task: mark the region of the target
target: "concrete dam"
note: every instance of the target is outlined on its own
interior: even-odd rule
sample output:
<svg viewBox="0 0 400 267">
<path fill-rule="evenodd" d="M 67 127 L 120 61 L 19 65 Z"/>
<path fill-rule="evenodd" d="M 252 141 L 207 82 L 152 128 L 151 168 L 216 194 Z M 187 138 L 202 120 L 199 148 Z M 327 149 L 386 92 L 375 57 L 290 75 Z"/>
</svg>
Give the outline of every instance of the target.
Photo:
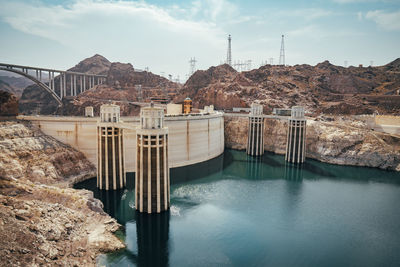
<svg viewBox="0 0 400 267">
<path fill-rule="evenodd" d="M 165 118 L 165 124 L 169 131 L 169 166 L 172 168 L 185 166 L 209 160 L 222 154 L 224 150 L 224 121 L 223 114 L 218 112 L 211 114 L 198 114 L 167 116 Z M 48 116 L 18 116 L 19 119 L 28 120 L 41 129 L 45 134 L 53 137 L 62 142 L 70 145 L 81 152 L 97 167 L 97 126 L 98 118 L 94 117 L 74 117 L 70 116 L 66 117 Z M 121 117 L 121 121 L 128 127 L 124 129 L 124 144 L 125 164 L 127 172 L 135 172 L 136 158 L 136 128 L 139 124 L 139 117 Z"/>
</svg>

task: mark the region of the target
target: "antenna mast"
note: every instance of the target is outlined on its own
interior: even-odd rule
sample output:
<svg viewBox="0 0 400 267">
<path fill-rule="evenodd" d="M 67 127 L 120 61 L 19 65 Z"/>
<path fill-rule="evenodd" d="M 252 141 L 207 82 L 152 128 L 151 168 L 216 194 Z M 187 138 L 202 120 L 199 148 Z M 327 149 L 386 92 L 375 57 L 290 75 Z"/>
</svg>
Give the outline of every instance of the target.
<svg viewBox="0 0 400 267">
<path fill-rule="evenodd" d="M 285 63 L 285 58 L 284 43 L 284 35 L 282 35 L 281 45 L 280 56 L 279 61 L 279 65 L 283 65 L 284 67 Z"/>
<path fill-rule="evenodd" d="M 228 38 L 228 44 L 227 59 L 227 64 L 231 66 L 232 66 L 232 62 L 231 47 L 231 35 L 229 35 Z"/>
</svg>

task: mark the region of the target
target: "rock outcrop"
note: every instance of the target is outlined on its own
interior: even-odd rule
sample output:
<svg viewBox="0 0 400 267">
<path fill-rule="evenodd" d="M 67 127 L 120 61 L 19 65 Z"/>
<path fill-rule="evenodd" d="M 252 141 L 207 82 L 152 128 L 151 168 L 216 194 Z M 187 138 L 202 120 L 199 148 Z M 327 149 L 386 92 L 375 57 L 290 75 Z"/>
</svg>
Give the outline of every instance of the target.
<svg viewBox="0 0 400 267">
<path fill-rule="evenodd" d="M 18 101 L 16 97 L 12 94 L 8 92 L 0 90 L 0 116 L 14 116 L 18 115 Z"/>
<path fill-rule="evenodd" d="M 93 193 L 85 190 L 76 190 L 69 187 L 74 180 L 83 176 L 95 176 L 95 168 L 81 153 L 51 137 L 45 135 L 38 129 L 27 122 L 19 121 L 0 122 L 0 248 L 0 261 L 3 266 L 35 266 L 44 265 L 53 266 L 57 265 L 66 266 L 94 266 L 96 261 L 96 255 L 124 247 L 123 243 L 112 234 L 119 228 L 119 224 L 102 210 L 102 203 L 93 197 Z"/>
<path fill-rule="evenodd" d="M 195 107 L 201 108 L 205 105 L 213 104 L 217 109 L 230 109 L 234 107 L 248 107 L 253 102 L 258 102 L 264 105 L 266 111 L 272 111 L 272 108 L 289 108 L 295 105 L 301 105 L 313 113 L 338 114 L 360 114 L 367 113 L 372 114 L 375 110 L 381 113 L 398 113 L 400 109 L 400 96 L 395 95 L 400 85 L 398 59 L 386 65 L 378 67 L 352 67 L 346 68 L 333 65 L 327 61 L 311 66 L 307 64 L 290 66 L 266 65 L 250 71 L 237 72 L 228 65 L 222 65 L 203 71 L 197 71 L 187 81 L 174 100 L 178 102 L 188 96 L 192 98 Z"/>
<path fill-rule="evenodd" d="M 384 169 L 400 171 L 400 136 L 375 132 L 371 130 L 363 123 L 359 121 L 347 120 L 335 120 L 331 122 L 314 120 L 307 120 L 307 125 L 306 156 L 323 162 L 342 165 L 349 165 L 373 167 Z M 265 150 L 279 154 L 284 154 L 286 148 L 287 120 L 271 119 L 266 119 L 264 131 Z M 248 117 L 229 116 L 225 116 L 225 147 L 241 150 L 246 149 L 248 122 Z"/>
</svg>

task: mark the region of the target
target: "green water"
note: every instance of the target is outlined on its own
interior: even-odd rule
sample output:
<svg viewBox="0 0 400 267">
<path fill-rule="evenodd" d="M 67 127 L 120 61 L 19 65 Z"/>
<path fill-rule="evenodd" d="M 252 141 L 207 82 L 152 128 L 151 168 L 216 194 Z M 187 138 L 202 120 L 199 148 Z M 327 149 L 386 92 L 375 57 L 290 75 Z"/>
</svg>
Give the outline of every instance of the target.
<svg viewBox="0 0 400 267">
<path fill-rule="evenodd" d="M 400 266 L 400 173 L 368 168 L 336 166 L 309 160 L 300 168 L 285 164 L 283 156 L 267 154 L 260 159 L 249 157 L 243 152 L 226 150 L 224 155 L 207 162 L 188 167 L 171 170 L 171 211 L 156 215 L 139 214 L 134 209 L 134 185 L 130 182 L 127 190 L 115 192 L 101 192 L 95 188 L 95 178 L 82 183 L 76 186 L 93 190 L 95 195 L 103 201 L 106 211 L 125 227 L 118 234 L 128 244 L 126 249 L 99 257 L 98 263 L 109 266 Z M 131 182 L 135 178 L 128 176 Z"/>
</svg>

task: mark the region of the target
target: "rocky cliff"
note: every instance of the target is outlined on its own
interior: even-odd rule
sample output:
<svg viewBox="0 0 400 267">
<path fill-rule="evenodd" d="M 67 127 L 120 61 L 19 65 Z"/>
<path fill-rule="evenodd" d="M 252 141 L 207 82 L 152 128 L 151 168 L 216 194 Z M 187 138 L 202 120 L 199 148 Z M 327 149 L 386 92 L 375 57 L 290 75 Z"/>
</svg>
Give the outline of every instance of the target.
<svg viewBox="0 0 400 267">
<path fill-rule="evenodd" d="M 306 156 L 320 161 L 335 164 L 374 167 L 385 169 L 400 171 L 400 138 L 399 136 L 371 131 L 363 122 L 350 120 L 337 119 L 330 122 L 318 120 L 307 120 L 307 125 Z M 225 147 L 242 150 L 246 149 L 248 122 L 248 117 L 229 116 L 225 116 Z M 287 120 L 271 119 L 266 119 L 264 131 L 265 150 L 279 154 L 284 154 L 286 146 Z"/>
<path fill-rule="evenodd" d="M 69 187 L 75 179 L 80 179 L 84 176 L 95 176 L 95 168 L 81 153 L 51 137 L 45 135 L 38 129 L 27 122 L 17 121 L 0 122 L 0 248 L 0 262 L 6 266 L 37 266 L 45 264 L 51 266 L 57 265 L 68 266 L 94 266 L 96 255 L 103 252 L 111 251 L 124 247 L 123 243 L 112 234 L 119 226 L 116 221 L 103 212 L 101 202 L 93 197 L 91 192 L 84 190 L 76 190 Z"/>
<path fill-rule="evenodd" d="M 271 111 L 273 107 L 288 108 L 294 105 L 304 105 L 308 111 L 315 113 L 344 114 L 355 114 L 372 113 L 376 110 L 381 113 L 398 113 L 400 109 L 400 96 L 395 95 L 397 90 L 400 86 L 400 58 L 386 65 L 378 67 L 352 67 L 346 68 L 333 65 L 326 61 L 313 66 L 304 64 L 291 66 L 266 65 L 250 71 L 237 72 L 226 64 L 195 72 L 187 81 L 174 101 L 179 101 L 188 96 L 192 98 L 195 107 L 201 108 L 205 105 L 213 104 L 217 109 L 230 109 L 234 107 L 243 107 L 248 106 L 255 101 L 263 104 L 265 111 Z"/>
</svg>

